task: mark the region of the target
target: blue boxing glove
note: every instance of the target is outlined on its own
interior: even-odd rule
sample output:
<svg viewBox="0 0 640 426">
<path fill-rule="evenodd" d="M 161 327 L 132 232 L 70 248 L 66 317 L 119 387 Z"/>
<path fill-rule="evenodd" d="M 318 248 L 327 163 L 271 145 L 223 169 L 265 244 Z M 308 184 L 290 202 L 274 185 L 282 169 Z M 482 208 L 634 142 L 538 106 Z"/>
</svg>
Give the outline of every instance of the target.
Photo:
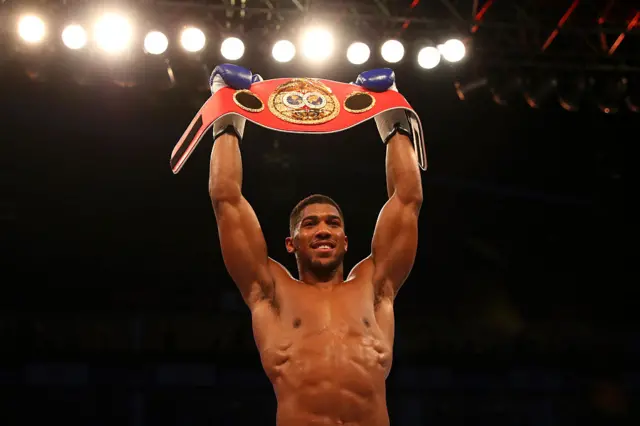
<svg viewBox="0 0 640 426">
<path fill-rule="evenodd" d="M 396 132 L 400 132 L 412 139 L 412 130 L 405 109 L 395 109 L 377 115 L 374 119 L 381 138 L 385 144 Z M 374 92 L 383 92 L 389 90 L 397 91 L 394 71 L 388 68 L 382 68 L 363 72 L 359 74 L 354 84 Z"/>
<path fill-rule="evenodd" d="M 212 94 L 213 95 L 222 88 L 229 87 L 236 90 L 249 89 L 252 83 L 258 82 L 263 80 L 261 76 L 257 74 L 252 74 L 250 70 L 240 66 L 232 64 L 222 64 L 215 67 L 212 73 L 209 81 Z M 214 139 L 224 133 L 229 132 L 235 133 L 238 138 L 242 141 L 246 119 L 238 114 L 228 114 L 219 118 L 214 124 L 213 129 Z"/>
</svg>

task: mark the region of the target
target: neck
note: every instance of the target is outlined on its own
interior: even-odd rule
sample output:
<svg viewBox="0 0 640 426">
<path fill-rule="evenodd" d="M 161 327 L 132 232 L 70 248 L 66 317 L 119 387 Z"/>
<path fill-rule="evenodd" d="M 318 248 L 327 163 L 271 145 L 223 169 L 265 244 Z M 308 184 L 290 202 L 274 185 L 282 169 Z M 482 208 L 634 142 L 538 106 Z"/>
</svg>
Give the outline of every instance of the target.
<svg viewBox="0 0 640 426">
<path fill-rule="evenodd" d="M 317 270 L 314 268 L 306 268 L 299 264 L 298 263 L 299 279 L 306 284 L 323 287 L 329 287 L 333 285 L 344 283 L 343 266 L 341 262 L 340 265 L 333 269 L 327 269 Z"/>
</svg>

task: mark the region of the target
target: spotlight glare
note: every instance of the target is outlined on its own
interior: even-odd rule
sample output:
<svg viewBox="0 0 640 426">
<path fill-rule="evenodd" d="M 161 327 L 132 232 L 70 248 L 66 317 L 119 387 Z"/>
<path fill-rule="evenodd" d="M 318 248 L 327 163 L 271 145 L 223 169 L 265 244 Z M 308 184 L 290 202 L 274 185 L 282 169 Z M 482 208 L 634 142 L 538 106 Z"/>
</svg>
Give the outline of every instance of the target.
<svg viewBox="0 0 640 426">
<path fill-rule="evenodd" d="M 348 47 L 347 54 L 347 58 L 349 62 L 355 65 L 360 65 L 364 63 L 369 59 L 370 53 L 370 49 L 365 43 L 359 42 L 355 42 Z"/>
<path fill-rule="evenodd" d="M 181 36 L 181 44 L 186 51 L 193 53 L 197 52 L 203 49 L 205 45 L 206 39 L 205 35 L 200 29 L 193 27 L 188 27 L 183 30 Z"/>
<path fill-rule="evenodd" d="M 417 59 L 419 66 L 425 69 L 432 69 L 436 67 L 440 63 L 441 57 L 440 51 L 437 48 L 430 46 L 424 47 L 419 51 Z"/>
<path fill-rule="evenodd" d="M 87 34 L 82 26 L 73 24 L 74 25 L 68 25 L 63 31 L 61 35 L 62 40 L 65 46 L 70 49 L 75 50 L 83 48 L 87 43 Z"/>
<path fill-rule="evenodd" d="M 40 42 L 44 39 L 45 33 L 45 25 L 43 20 L 37 16 L 31 15 L 27 15 L 20 18 L 18 25 L 18 33 L 21 38 L 26 42 L 32 44 Z"/>
<path fill-rule="evenodd" d="M 327 30 L 321 29 L 313 29 L 306 33 L 303 40 L 303 54 L 308 59 L 316 62 L 324 60 L 330 57 L 333 51 L 333 37 Z"/>
<path fill-rule="evenodd" d="M 388 40 L 382 45 L 381 50 L 381 55 L 386 62 L 392 63 L 396 63 L 400 61 L 404 56 L 404 47 L 400 41 L 396 40 Z"/>
<path fill-rule="evenodd" d="M 132 28 L 129 22 L 122 16 L 112 13 L 107 13 L 97 23 L 95 27 L 95 38 L 99 48 L 108 53 L 118 53 L 124 51 L 128 46 L 132 37 Z"/>
<path fill-rule="evenodd" d="M 168 46 L 168 39 L 166 35 L 161 32 L 157 31 L 151 31 L 145 36 L 144 43 L 144 49 L 147 53 L 155 55 L 159 55 L 163 53 L 167 50 Z"/>
<path fill-rule="evenodd" d="M 239 39 L 235 37 L 229 37 L 224 40 L 221 46 L 221 55 L 228 60 L 232 60 L 232 61 L 240 59 L 243 56 L 245 48 L 244 43 Z"/>
<path fill-rule="evenodd" d="M 463 59 L 466 53 L 466 48 L 463 42 L 457 39 L 450 39 L 443 44 L 438 46 L 440 52 L 445 60 L 449 62 L 458 62 Z"/>
<path fill-rule="evenodd" d="M 272 51 L 272 55 L 275 60 L 282 63 L 288 62 L 292 60 L 295 55 L 296 51 L 295 47 L 293 43 L 287 40 L 280 40 L 273 45 Z"/>
</svg>

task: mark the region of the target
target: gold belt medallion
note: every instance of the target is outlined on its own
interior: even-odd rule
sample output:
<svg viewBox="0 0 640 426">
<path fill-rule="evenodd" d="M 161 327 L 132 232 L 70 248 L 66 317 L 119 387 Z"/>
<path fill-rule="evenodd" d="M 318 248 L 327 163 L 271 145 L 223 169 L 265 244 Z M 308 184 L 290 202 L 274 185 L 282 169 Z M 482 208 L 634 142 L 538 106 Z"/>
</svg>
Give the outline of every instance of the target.
<svg viewBox="0 0 640 426">
<path fill-rule="evenodd" d="M 268 105 L 269 110 L 280 119 L 291 123 L 300 124 L 307 124 L 311 125 L 325 123 L 335 118 L 338 114 L 340 110 L 340 105 L 336 97 L 332 92 L 330 88 L 316 79 L 304 78 L 300 78 L 291 80 L 278 86 L 269 98 Z"/>
</svg>

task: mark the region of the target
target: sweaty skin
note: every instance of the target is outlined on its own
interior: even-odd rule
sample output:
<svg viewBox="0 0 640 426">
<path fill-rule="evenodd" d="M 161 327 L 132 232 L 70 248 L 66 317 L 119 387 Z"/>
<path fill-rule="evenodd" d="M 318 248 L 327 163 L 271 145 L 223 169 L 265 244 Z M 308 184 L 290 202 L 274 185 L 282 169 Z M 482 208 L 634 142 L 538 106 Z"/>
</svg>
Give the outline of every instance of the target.
<svg viewBox="0 0 640 426">
<path fill-rule="evenodd" d="M 292 235 L 284 240 L 288 251 L 296 256 L 300 280 L 295 280 L 283 266 L 268 257 L 266 244 L 255 213 L 241 193 L 242 175 L 241 157 L 237 137 L 225 133 L 215 141 L 211 159 L 209 188 L 215 214 L 225 264 L 251 312 L 254 336 L 264 369 L 274 387 L 278 405 L 277 426 L 345 425 L 358 426 L 389 426 L 385 382 L 391 367 L 394 336 L 394 298 L 413 266 L 417 247 L 417 221 L 422 199 L 421 181 L 413 146 L 405 135 L 397 134 L 387 143 L 387 184 L 389 199 L 380 213 L 374 234 L 371 255 L 355 266 L 345 281 L 342 261 L 349 244 L 338 210 L 330 204 L 312 204 L 305 207 Z"/>
<path fill-rule="evenodd" d="M 377 298 L 372 290 L 371 273 L 364 264 L 343 283 L 329 286 L 308 285 L 294 279 L 275 262 L 272 267 L 278 289 L 275 304 L 267 300 L 258 303 L 252 314 L 254 335 L 264 369 L 274 386 L 278 402 L 278 425 L 296 425 L 337 424 L 382 426 L 389 424 L 386 407 L 385 380 L 391 367 L 393 338 L 393 307 L 390 301 Z"/>
</svg>

